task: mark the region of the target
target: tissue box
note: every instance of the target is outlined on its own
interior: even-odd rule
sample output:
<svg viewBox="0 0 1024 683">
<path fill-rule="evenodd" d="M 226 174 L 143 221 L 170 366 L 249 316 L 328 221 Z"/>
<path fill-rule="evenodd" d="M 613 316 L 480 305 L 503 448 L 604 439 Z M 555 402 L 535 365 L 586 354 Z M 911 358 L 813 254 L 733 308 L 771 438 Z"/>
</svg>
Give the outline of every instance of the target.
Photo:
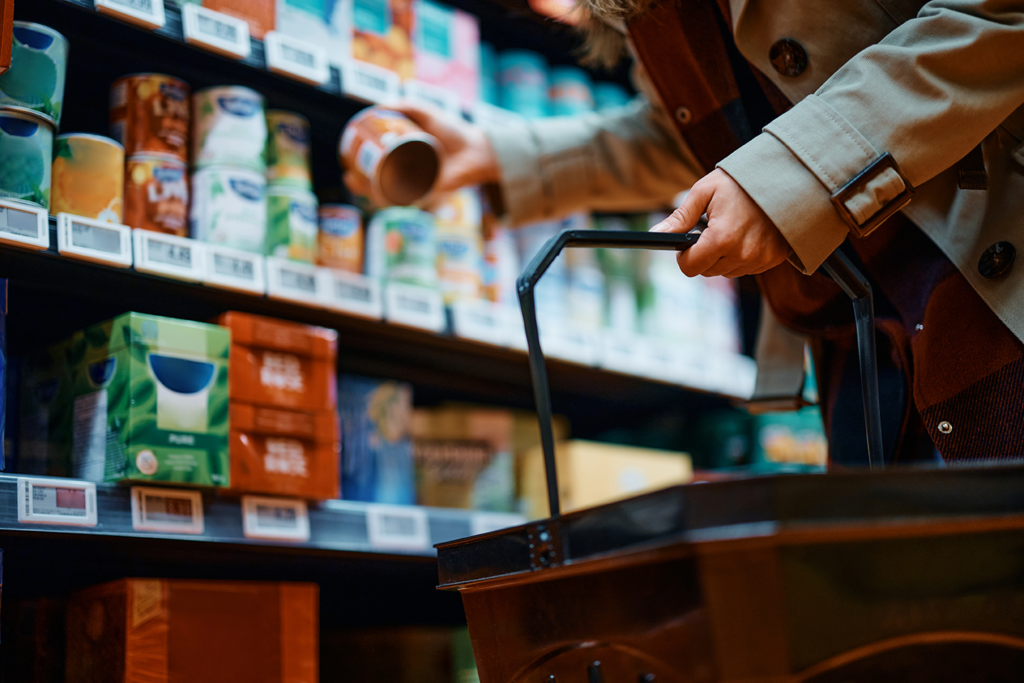
<svg viewBox="0 0 1024 683">
<path fill-rule="evenodd" d="M 403 81 L 415 77 L 415 66 L 412 43 L 413 11 L 411 0 L 342 0 L 346 9 L 344 16 L 351 27 L 349 56 L 355 60 L 370 63 L 397 73 Z"/>
</svg>

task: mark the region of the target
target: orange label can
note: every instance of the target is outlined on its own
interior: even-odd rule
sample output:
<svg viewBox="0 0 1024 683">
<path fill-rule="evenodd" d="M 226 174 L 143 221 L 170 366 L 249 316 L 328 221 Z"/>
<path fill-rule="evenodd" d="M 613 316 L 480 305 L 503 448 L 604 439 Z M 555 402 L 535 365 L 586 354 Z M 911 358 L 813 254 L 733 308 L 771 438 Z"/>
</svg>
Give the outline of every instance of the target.
<svg viewBox="0 0 1024 683">
<path fill-rule="evenodd" d="M 187 161 L 190 117 L 190 87 L 183 81 L 168 75 L 151 73 L 124 76 L 113 83 L 110 94 L 110 120 L 112 136 L 123 144 L 128 157 L 144 154 L 166 154 L 180 161 Z"/>
<path fill-rule="evenodd" d="M 319 208 L 318 264 L 324 266 L 348 272 L 360 274 L 363 272 L 364 240 L 360 212 L 356 207 L 340 204 L 323 204 Z"/>
<path fill-rule="evenodd" d="M 170 157 L 152 156 L 136 156 L 128 159 L 125 172 L 125 206 L 124 223 L 132 227 L 181 236 L 188 236 L 188 176 L 185 162 Z"/>
<path fill-rule="evenodd" d="M 67 134 L 56 137 L 54 144 L 54 158 L 51 174 L 51 195 L 50 212 L 54 214 L 65 213 L 120 224 L 123 213 L 124 167 L 124 150 L 120 144 L 108 138 L 86 134 Z"/>
</svg>

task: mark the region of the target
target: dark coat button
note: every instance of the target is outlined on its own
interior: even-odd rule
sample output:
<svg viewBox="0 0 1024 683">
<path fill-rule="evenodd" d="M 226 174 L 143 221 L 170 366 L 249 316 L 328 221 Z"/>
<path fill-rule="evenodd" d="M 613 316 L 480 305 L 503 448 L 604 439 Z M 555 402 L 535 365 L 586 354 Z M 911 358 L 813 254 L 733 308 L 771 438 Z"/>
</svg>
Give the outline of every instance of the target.
<svg viewBox="0 0 1024 683">
<path fill-rule="evenodd" d="M 772 65 L 779 74 L 788 77 L 796 77 L 803 73 L 808 63 L 808 56 L 804 48 L 794 40 L 786 38 L 776 42 L 771 46 L 769 56 Z"/>
<path fill-rule="evenodd" d="M 1015 259 L 1015 247 L 1009 241 L 1000 241 L 989 247 L 981 256 L 978 267 L 980 273 L 983 277 L 991 279 L 1000 277 L 1007 273 L 1012 266 Z"/>
</svg>

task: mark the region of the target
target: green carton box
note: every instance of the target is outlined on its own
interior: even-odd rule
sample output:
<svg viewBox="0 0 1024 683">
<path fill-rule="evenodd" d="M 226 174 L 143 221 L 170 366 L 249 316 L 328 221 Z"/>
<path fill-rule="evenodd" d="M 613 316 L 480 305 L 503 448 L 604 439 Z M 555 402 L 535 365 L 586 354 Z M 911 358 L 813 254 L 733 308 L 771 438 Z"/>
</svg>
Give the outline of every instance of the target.
<svg viewBox="0 0 1024 683">
<path fill-rule="evenodd" d="M 73 335 L 68 354 L 73 380 L 73 476 L 92 481 L 146 480 L 221 487 L 229 485 L 228 438 L 228 357 L 230 345 L 230 330 L 219 326 L 128 312 L 111 320 L 88 328 Z"/>
</svg>

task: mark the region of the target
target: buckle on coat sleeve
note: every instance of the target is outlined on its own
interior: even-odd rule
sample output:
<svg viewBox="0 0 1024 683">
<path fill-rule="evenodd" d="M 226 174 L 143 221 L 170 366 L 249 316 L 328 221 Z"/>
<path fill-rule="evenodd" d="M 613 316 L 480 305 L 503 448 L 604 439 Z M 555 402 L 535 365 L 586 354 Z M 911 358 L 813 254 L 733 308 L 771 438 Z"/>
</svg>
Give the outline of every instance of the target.
<svg viewBox="0 0 1024 683">
<path fill-rule="evenodd" d="M 852 234 L 859 238 L 865 237 L 879 227 L 885 220 L 909 204 L 914 194 L 914 189 L 890 153 L 884 153 L 866 167 L 847 183 L 831 195 L 831 200 L 836 209 L 848 225 Z"/>
</svg>

